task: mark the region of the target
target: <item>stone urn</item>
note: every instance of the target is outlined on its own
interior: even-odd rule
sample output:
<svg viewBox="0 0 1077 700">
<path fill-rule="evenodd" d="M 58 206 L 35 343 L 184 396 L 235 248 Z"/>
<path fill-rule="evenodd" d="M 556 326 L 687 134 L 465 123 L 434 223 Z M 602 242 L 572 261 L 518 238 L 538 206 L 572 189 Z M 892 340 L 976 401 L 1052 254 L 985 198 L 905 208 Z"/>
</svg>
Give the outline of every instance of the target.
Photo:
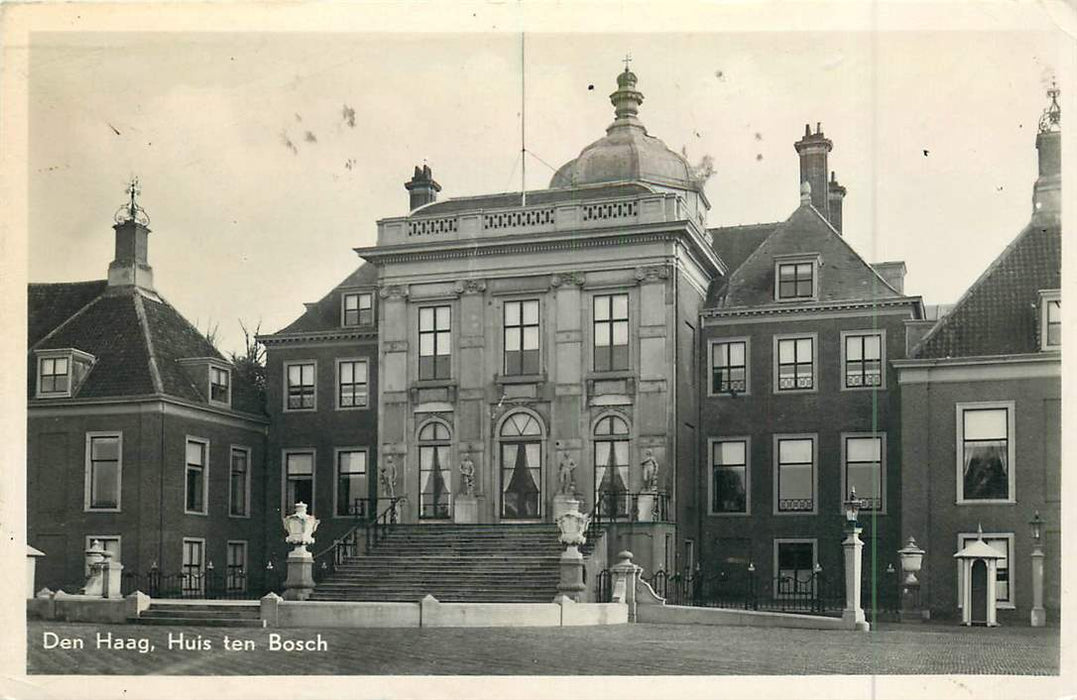
<svg viewBox="0 0 1077 700">
<path fill-rule="evenodd" d="M 306 547 L 315 541 L 313 535 L 320 523 L 318 519 L 307 513 L 307 503 L 297 502 L 295 508 L 295 513 L 282 518 L 284 528 L 287 534 L 285 543 L 296 545 L 291 553 L 296 554 L 307 553 Z"/>
</svg>

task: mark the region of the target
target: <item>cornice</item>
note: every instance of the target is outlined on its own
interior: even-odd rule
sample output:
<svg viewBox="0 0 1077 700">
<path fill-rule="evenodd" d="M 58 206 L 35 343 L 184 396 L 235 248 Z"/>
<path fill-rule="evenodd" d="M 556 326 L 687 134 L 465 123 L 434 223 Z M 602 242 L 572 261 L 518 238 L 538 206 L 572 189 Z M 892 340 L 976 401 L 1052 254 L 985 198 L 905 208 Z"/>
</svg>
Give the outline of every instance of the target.
<svg viewBox="0 0 1077 700">
<path fill-rule="evenodd" d="M 786 305 L 766 305 L 762 306 L 702 309 L 700 313 L 703 318 L 744 317 L 753 316 L 790 315 L 872 308 L 891 308 L 916 304 L 920 297 L 900 297 L 874 300 L 857 300 L 822 302 L 808 304 Z"/>
<path fill-rule="evenodd" d="M 310 342 L 347 340 L 352 339 L 370 341 L 377 341 L 378 337 L 377 327 L 365 329 L 332 329 L 320 331 L 312 331 L 256 336 L 257 340 L 267 347 L 271 345 L 280 345 Z"/>
</svg>

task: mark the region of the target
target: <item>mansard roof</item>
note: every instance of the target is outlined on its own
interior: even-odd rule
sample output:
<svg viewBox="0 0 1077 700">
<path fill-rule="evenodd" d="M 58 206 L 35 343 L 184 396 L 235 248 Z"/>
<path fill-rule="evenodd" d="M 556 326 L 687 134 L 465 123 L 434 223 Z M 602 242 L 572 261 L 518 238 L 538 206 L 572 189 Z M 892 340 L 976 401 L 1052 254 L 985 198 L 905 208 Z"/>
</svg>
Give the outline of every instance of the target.
<svg viewBox="0 0 1077 700">
<path fill-rule="evenodd" d="M 74 393 L 73 398 L 113 398 L 161 394 L 196 403 L 207 403 L 206 388 L 198 385 L 178 361 L 188 358 L 209 358 L 230 365 L 215 347 L 171 305 L 158 295 L 144 293 L 133 287 L 110 288 L 104 280 L 89 282 L 29 285 L 28 319 L 31 356 L 33 351 L 72 348 L 91 354 L 95 358 L 92 369 Z M 255 414 L 262 413 L 256 389 L 232 372 L 232 406 L 235 410 Z M 36 363 L 30 362 L 29 380 L 31 397 L 36 379 Z"/>
<path fill-rule="evenodd" d="M 269 338 L 279 335 L 332 331 L 341 329 L 341 292 L 348 288 L 374 287 L 377 282 L 377 269 L 375 265 L 364 262 L 354 271 L 317 302 L 308 304 L 305 312 L 294 321 L 275 333 L 264 337 Z"/>
<path fill-rule="evenodd" d="M 913 357 L 929 359 L 1039 353 L 1040 349 L 1039 291 L 1061 289 L 1061 227 L 1058 220 L 1046 218 L 1033 221 L 1012 241 L 974 283 L 946 316 L 927 333 L 913 352 Z"/>
<path fill-rule="evenodd" d="M 732 272 L 713 289 L 707 304 L 710 308 L 750 307 L 774 304 L 775 260 L 781 256 L 818 255 L 820 262 L 817 302 L 863 301 L 905 298 L 875 271 L 810 203 L 803 202 L 789 218 L 780 223 L 718 229 L 712 233 L 715 250 L 728 264 Z"/>
</svg>

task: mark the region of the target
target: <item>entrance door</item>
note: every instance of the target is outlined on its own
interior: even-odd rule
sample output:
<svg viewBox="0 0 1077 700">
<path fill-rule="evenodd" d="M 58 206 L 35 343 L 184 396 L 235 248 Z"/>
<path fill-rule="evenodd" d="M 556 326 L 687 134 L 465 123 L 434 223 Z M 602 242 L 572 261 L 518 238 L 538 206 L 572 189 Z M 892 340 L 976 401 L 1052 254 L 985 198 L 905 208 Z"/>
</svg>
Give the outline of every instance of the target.
<svg viewBox="0 0 1077 700">
<path fill-rule="evenodd" d="M 541 517 L 542 427 L 534 417 L 526 413 L 514 413 L 503 422 L 500 433 L 500 463 L 501 519 L 532 519 Z"/>
<path fill-rule="evenodd" d="M 449 455 L 451 434 L 447 425 L 433 420 L 419 430 L 419 447 L 420 519 L 446 519 L 450 518 L 451 479 Z"/>
<path fill-rule="evenodd" d="M 971 622 L 975 624 L 987 624 L 987 563 L 981 559 L 973 561 L 971 577 Z"/>
</svg>

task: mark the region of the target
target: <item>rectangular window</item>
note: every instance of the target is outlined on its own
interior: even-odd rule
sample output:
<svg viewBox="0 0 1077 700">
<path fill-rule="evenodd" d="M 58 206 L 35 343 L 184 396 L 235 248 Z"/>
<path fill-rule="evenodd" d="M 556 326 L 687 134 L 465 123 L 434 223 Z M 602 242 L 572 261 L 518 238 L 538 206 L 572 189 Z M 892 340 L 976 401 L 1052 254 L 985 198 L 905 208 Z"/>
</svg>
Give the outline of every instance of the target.
<svg viewBox="0 0 1077 700">
<path fill-rule="evenodd" d="M 226 590 L 230 592 L 242 592 L 247 590 L 247 541 L 227 541 L 226 577 Z"/>
<path fill-rule="evenodd" d="M 1013 592 L 1013 582 L 1009 574 L 1010 564 L 1013 556 L 1014 538 L 1013 533 L 984 533 L 982 540 L 1005 557 L 997 560 L 996 579 L 996 600 L 999 608 L 1014 608 L 1015 598 Z M 958 551 L 971 544 L 978 539 L 979 533 L 961 533 L 958 537 Z M 963 582 L 959 573 L 958 578 L 958 607 L 963 607 Z M 956 562 L 960 568 L 960 561 Z"/>
<path fill-rule="evenodd" d="M 884 444 L 882 436 L 844 436 L 843 456 L 845 461 L 844 488 L 843 502 L 855 490 L 856 497 L 863 502 L 862 510 L 883 511 L 883 483 L 884 473 L 882 467 Z"/>
<path fill-rule="evenodd" d="M 794 263 L 778 263 L 777 268 L 778 283 L 777 296 L 778 300 L 805 298 L 814 298 L 814 270 L 815 264 L 811 262 L 796 262 Z"/>
<path fill-rule="evenodd" d="M 814 337 L 800 337 L 796 338 L 777 338 L 777 391 L 800 391 L 811 390 L 815 388 L 814 375 Z"/>
<path fill-rule="evenodd" d="M 68 394 L 70 390 L 70 360 L 66 357 L 48 357 L 39 359 L 39 394 Z"/>
<path fill-rule="evenodd" d="M 716 441 L 712 442 L 712 514 L 735 513 L 748 513 L 748 470 L 747 466 L 748 444 L 745 439 Z"/>
<path fill-rule="evenodd" d="M 869 388 L 882 386 L 883 348 L 881 334 L 875 333 L 868 334 L 852 334 L 844 335 L 844 388 Z"/>
<path fill-rule="evenodd" d="M 728 341 L 711 344 L 711 393 L 716 394 L 743 394 L 747 392 L 747 341 Z"/>
<path fill-rule="evenodd" d="M 342 326 L 350 326 L 369 325 L 373 323 L 373 293 L 349 293 L 343 295 L 342 300 Z"/>
<path fill-rule="evenodd" d="M 313 410 L 315 406 L 316 393 L 315 382 L 316 367 L 314 363 L 304 363 L 286 364 L 285 368 L 286 376 L 286 410 Z"/>
<path fill-rule="evenodd" d="M 337 364 L 338 372 L 338 381 L 337 406 L 342 409 L 349 408 L 367 408 L 369 395 L 368 390 L 368 364 L 366 360 L 339 360 Z"/>
<path fill-rule="evenodd" d="M 341 449 L 336 452 L 336 515 L 341 516 L 355 515 L 360 516 L 365 513 L 366 500 L 369 496 L 367 476 L 367 454 L 366 450 L 350 449 Z"/>
<path fill-rule="evenodd" d="M 628 294 L 616 294 L 614 295 L 596 295 L 593 300 L 593 321 L 594 367 L 595 371 L 625 370 L 629 368 L 628 335 Z"/>
<path fill-rule="evenodd" d="M 788 512 L 811 512 L 815 511 L 814 488 L 815 483 L 814 466 L 814 438 L 776 438 L 777 476 L 777 511 L 781 513 Z"/>
<path fill-rule="evenodd" d="M 451 375 L 451 307 L 446 306 L 419 308 L 419 380 L 438 379 L 448 379 Z"/>
<path fill-rule="evenodd" d="M 775 540 L 775 577 L 774 590 L 776 598 L 801 598 L 810 596 L 815 592 L 816 556 L 816 540 Z"/>
<path fill-rule="evenodd" d="M 505 301 L 503 313 L 504 341 L 504 372 L 506 376 L 521 375 L 539 374 L 539 302 L 535 299 L 525 301 Z"/>
<path fill-rule="evenodd" d="M 182 543 L 183 551 L 181 574 L 182 582 L 182 592 L 185 597 L 197 597 L 204 594 L 205 588 L 204 572 L 205 568 L 205 544 L 204 539 L 184 538 Z"/>
<path fill-rule="evenodd" d="M 87 535 L 85 539 L 84 551 L 89 550 L 95 541 L 100 544 L 103 549 L 111 554 L 111 560 L 122 563 L 121 535 Z M 89 562 L 87 561 L 84 566 L 84 575 L 89 576 Z"/>
<path fill-rule="evenodd" d="M 230 374 L 229 370 L 210 366 L 209 370 L 210 374 L 210 400 L 219 403 L 230 403 Z"/>
<path fill-rule="evenodd" d="M 1052 348 L 1056 348 L 1061 346 L 1062 340 L 1061 332 L 1062 328 L 1061 299 L 1045 299 L 1045 308 L 1044 331 L 1045 347 Z"/>
<path fill-rule="evenodd" d="M 185 512 L 189 513 L 206 514 L 205 506 L 207 481 L 206 476 L 208 465 L 208 443 L 201 440 L 188 438 L 186 444 L 185 495 Z"/>
<path fill-rule="evenodd" d="M 1014 500 L 1014 478 L 1013 469 L 1014 447 L 1012 439 L 1013 423 L 1013 404 L 958 404 L 958 502 L 990 502 L 995 501 L 1010 502 Z"/>
<path fill-rule="evenodd" d="M 88 433 L 86 451 L 86 510 L 119 511 L 121 506 L 122 433 Z"/>
<path fill-rule="evenodd" d="M 250 462 L 250 451 L 245 448 L 232 447 L 230 453 L 229 508 L 229 515 L 244 517 L 249 516 Z"/>
<path fill-rule="evenodd" d="M 293 513 L 296 503 L 301 502 L 308 504 L 308 513 L 314 514 L 313 492 L 314 468 L 315 452 L 287 452 L 285 456 L 285 486 L 284 501 L 282 512 L 287 515 Z"/>
</svg>

